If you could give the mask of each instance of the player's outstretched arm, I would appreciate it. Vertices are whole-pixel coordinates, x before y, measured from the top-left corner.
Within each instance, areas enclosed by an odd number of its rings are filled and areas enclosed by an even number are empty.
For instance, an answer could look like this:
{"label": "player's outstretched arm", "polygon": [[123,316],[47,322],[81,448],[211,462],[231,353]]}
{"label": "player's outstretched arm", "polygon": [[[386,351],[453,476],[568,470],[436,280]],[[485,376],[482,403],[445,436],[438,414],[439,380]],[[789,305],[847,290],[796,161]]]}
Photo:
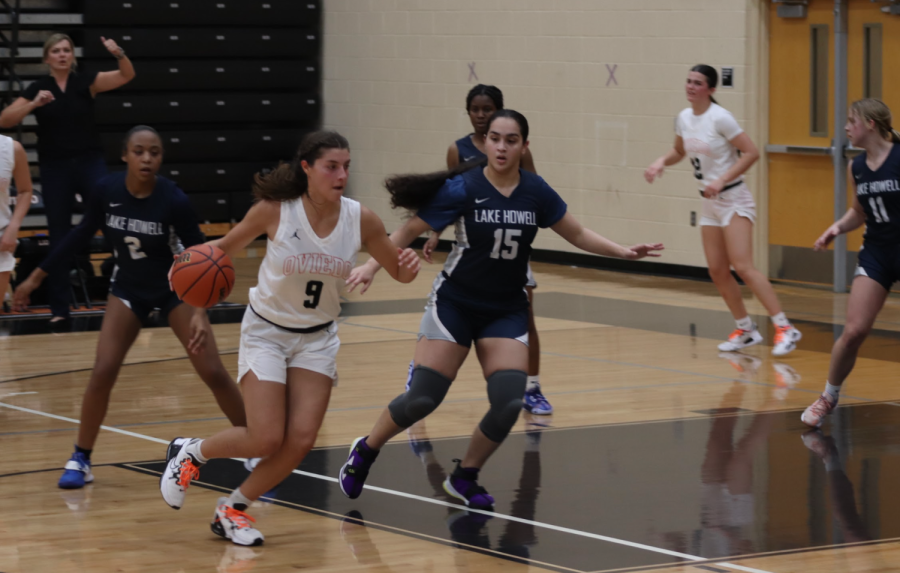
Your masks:
{"label": "player's outstretched arm", "polygon": [[221,249],[230,257],[245,248],[254,240],[261,235],[266,234],[270,240],[275,238],[279,226],[281,203],[276,201],[262,200],[254,204],[242,220],[223,237],[206,243]]}
{"label": "player's outstretched arm", "polygon": [[599,255],[634,260],[646,257],[660,257],[656,251],[660,251],[664,249],[663,243],[640,244],[629,247],[622,246],[584,227],[568,212],[550,228],[573,245],[582,250]]}
{"label": "player's outstretched arm", "polygon": [[372,257],[396,280],[403,283],[408,283],[415,279],[421,267],[421,261],[413,249],[397,247],[387,235],[382,221],[375,213],[361,205],[361,230],[362,242],[366,247]]}
{"label": "player's outstretched arm", "polygon": [[[390,235],[390,242],[397,248],[406,248],[417,237],[432,228],[416,215]],[[374,256],[365,263],[355,268],[346,282],[348,292],[352,292],[357,285],[363,285],[360,291],[361,295],[370,287],[375,275],[382,266]],[[382,233],[385,233],[382,222]]]}

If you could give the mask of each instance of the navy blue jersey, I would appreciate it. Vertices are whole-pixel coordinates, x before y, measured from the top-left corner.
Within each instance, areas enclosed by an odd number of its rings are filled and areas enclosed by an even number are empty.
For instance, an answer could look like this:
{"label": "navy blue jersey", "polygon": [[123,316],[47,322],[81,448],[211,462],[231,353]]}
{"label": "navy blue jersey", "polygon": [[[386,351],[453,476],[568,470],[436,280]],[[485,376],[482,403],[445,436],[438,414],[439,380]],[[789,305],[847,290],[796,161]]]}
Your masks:
{"label": "navy blue jersey", "polygon": [[486,157],[487,156],[475,146],[471,138],[475,134],[470,134],[457,140],[455,143],[457,147],[459,162],[462,163]]}
{"label": "navy blue jersey", "polygon": [[880,245],[900,245],[900,144],[894,144],[883,164],[875,171],[871,170],[866,163],[866,152],[853,159],[851,170],[856,186],[857,197],[864,210],[866,217],[865,243]]}
{"label": "navy blue jersey", "polygon": [[175,254],[187,247],[205,242],[186,194],[172,181],[159,176],[152,194],[144,198],[137,198],[128,191],[125,184],[125,173],[115,173],[102,178],[92,193],[83,219],[46,258],[40,266],[45,270],[52,268],[61,261],[70,259],[74,253],[85,247],[99,228],[113,248],[116,264],[113,280],[119,288],[145,300],[153,300],[170,293],[167,276]]}
{"label": "navy blue jersey", "polygon": [[418,211],[417,215],[435,229],[442,229],[452,223],[456,224],[456,242],[441,274],[456,291],[470,297],[496,301],[519,299],[524,296],[528,264],[537,229],[553,226],[566,214],[567,206],[560,196],[539,176],[520,169],[520,183],[509,197],[504,196],[486,179],[482,168],[475,168],[447,181],[428,206]]}

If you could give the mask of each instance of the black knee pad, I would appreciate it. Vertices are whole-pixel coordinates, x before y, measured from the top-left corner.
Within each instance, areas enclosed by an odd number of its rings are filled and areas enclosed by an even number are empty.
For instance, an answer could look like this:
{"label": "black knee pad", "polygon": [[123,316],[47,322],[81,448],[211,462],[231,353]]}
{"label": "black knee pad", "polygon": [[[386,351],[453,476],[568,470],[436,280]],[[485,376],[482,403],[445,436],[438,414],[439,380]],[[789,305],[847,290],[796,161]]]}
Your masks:
{"label": "black knee pad", "polygon": [[396,398],[389,404],[388,408],[394,423],[403,428],[408,428],[434,411],[446,396],[452,382],[449,378],[434,370],[423,366],[417,366],[413,372],[409,390]]}
{"label": "black knee pad", "polygon": [[490,409],[481,422],[479,427],[484,435],[492,441],[499,443],[505,439],[515,424],[522,408],[522,400],[526,389],[527,375],[524,371],[516,370],[502,370],[494,373],[487,378],[487,385]]}

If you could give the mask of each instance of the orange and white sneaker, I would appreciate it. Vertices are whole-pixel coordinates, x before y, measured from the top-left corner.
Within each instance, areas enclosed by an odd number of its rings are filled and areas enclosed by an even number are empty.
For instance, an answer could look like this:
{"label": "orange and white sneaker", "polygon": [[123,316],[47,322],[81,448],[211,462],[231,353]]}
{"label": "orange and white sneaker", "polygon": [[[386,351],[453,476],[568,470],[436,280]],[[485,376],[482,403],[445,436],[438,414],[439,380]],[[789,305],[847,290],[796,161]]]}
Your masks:
{"label": "orange and white sneaker", "polygon": [[[180,509],[184,502],[186,491],[191,481],[199,478],[200,473],[199,468],[203,465],[193,456],[187,452],[188,446],[200,440],[198,439],[190,439],[176,438],[169,446],[167,450],[167,465],[160,478],[160,489],[162,496],[168,505],[175,509]],[[177,449],[173,446],[177,440],[183,440],[181,447]]]}
{"label": "orange and white sneaker", "polygon": [[718,349],[723,352],[734,352],[763,342],[763,337],[755,324],[748,330],[738,328],[729,335],[728,340],[718,345]]}
{"label": "orange and white sneaker", "polygon": [[771,353],[775,356],[783,356],[796,349],[796,344],[802,337],[801,332],[791,325],[784,327],[775,327],[776,334],[774,339],[775,344]]}
{"label": "orange and white sneaker", "polygon": [[801,417],[801,421],[805,424],[813,428],[819,428],[822,424],[824,420],[837,406],[837,401],[832,401],[832,398],[827,394],[823,393],[813,404],[806,408]]}
{"label": "orange and white sneaker", "polygon": [[234,544],[244,546],[258,546],[263,544],[264,538],[262,534],[250,525],[251,521],[255,524],[255,520],[243,511],[235,508],[227,497],[221,497],[218,501],[213,520],[210,525],[212,532],[221,537],[231,540]]}

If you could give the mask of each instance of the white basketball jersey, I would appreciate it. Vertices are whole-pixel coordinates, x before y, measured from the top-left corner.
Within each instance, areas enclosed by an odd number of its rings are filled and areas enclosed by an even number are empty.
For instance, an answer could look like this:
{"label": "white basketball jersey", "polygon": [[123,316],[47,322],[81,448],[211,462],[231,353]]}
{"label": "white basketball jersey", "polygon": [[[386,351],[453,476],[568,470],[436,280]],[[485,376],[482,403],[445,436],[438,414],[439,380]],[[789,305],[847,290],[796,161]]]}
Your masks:
{"label": "white basketball jersey", "polygon": [[9,224],[11,217],[11,212],[9,192],[10,184],[15,163],[14,152],[14,140],[6,136],[0,136],[0,230],[5,229]]}
{"label": "white basketball jersey", "polygon": [[[684,140],[684,148],[694,168],[694,176],[701,181],[701,189],[722,177],[738,160],[737,149],[729,142],[744,132],[730,112],[713,102],[705,113],[698,116],[694,114],[692,108],[687,108],[680,113],[676,120],[675,132]],[[725,185],[741,180],[739,178],[729,182]]]}
{"label": "white basketball jersey", "polygon": [[260,266],[257,286],[250,289],[249,300],[254,311],[268,321],[284,327],[301,329],[317,326],[337,319],[340,312],[340,294],[354,265],[361,246],[360,203],[343,197],[338,223],[327,238],[319,238],[311,228],[301,199],[281,203],[280,222],[275,238],[268,240],[266,254]]}

